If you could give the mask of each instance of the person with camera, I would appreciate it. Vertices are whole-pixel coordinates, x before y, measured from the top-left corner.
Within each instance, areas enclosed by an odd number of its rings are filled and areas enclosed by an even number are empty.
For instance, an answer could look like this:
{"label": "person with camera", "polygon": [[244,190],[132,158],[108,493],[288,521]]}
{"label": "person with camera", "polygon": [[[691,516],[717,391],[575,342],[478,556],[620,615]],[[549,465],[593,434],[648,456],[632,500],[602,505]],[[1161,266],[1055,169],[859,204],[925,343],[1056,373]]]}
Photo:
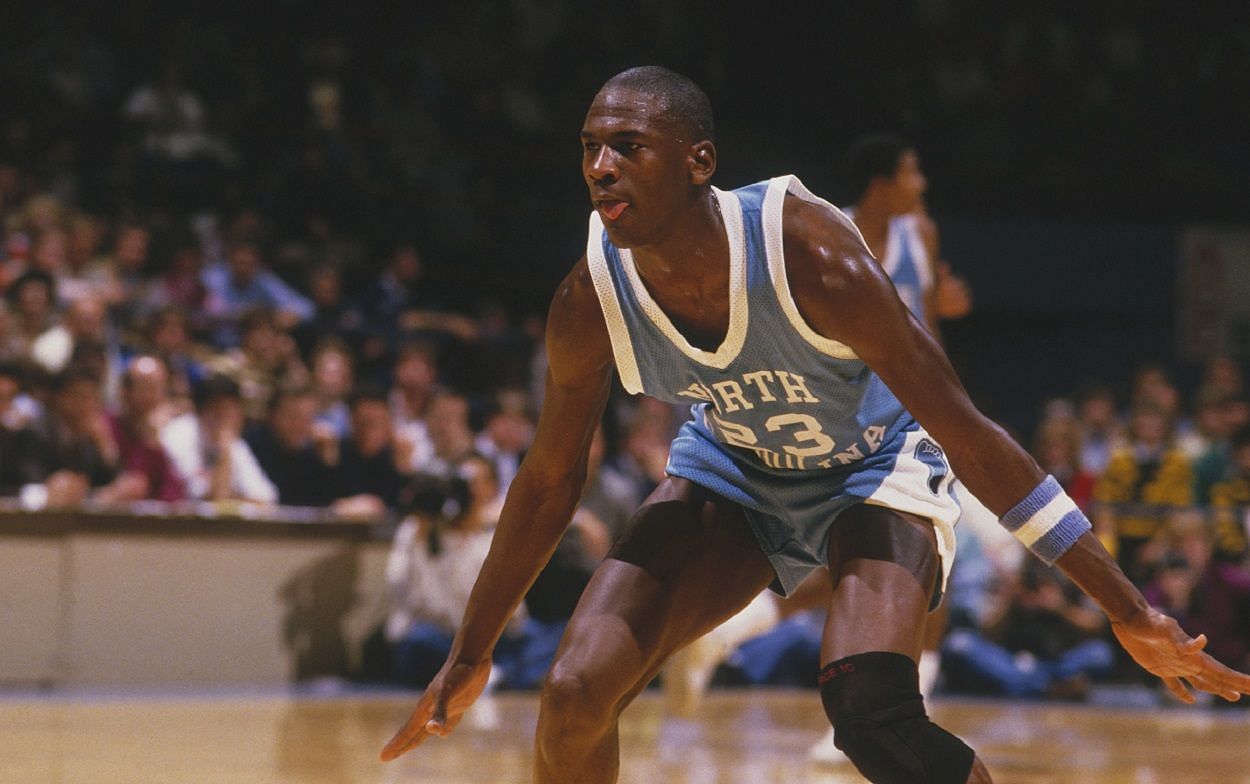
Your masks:
{"label": "person with camera", "polygon": [[[398,527],[385,570],[393,607],[386,624],[386,637],[393,645],[392,676],[407,685],[424,686],[435,676],[450,650],[453,636],[466,609],[468,597],[487,554],[498,518],[497,481],[493,462],[473,452],[458,463],[449,477],[419,474],[406,494],[412,511]],[[520,635],[526,617],[523,608],[514,615],[500,648],[505,648]]]}

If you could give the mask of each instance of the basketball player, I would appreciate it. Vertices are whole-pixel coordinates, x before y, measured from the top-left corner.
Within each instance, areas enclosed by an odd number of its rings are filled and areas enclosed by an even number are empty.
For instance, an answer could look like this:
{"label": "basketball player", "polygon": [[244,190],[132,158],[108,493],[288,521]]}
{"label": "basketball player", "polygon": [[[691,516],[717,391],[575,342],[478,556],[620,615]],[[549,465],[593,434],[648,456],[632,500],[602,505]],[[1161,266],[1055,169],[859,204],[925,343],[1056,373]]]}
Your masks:
{"label": "basketball player", "polygon": [[785,592],[825,564],[834,584],[820,680],[823,704],[835,728],[838,745],[872,782],[988,782],[990,777],[970,747],[927,720],[916,681],[924,619],[942,585],[956,504],[950,494],[951,468],[1040,558],[1056,563],[1107,610],[1121,643],[1181,699],[1194,700],[1184,683],[1232,699],[1250,690],[1250,679],[1217,663],[1171,619],[1150,608],[1089,531],[1088,521],[1029,456],[973,407],[932,336],[909,313],[849,219],[787,175],[728,193],[710,186],[717,162],[709,100],[690,80],[656,67],[629,70],[611,79],[595,97],[582,128],[583,171],[594,206],[586,254],[559,287],[548,318],[548,390],[533,446],[511,487],[492,546],[446,663],[404,726],[381,752],[386,761],[454,728],[488,681],[493,644],[564,531],[584,483],[587,449],[609,394],[614,366],[628,391],[696,405],[672,446],[666,478],[647,500],[591,580],[570,623],[542,693],[534,765],[538,784],[614,782],[619,768],[617,718],[671,653],[732,615],[770,583]]}

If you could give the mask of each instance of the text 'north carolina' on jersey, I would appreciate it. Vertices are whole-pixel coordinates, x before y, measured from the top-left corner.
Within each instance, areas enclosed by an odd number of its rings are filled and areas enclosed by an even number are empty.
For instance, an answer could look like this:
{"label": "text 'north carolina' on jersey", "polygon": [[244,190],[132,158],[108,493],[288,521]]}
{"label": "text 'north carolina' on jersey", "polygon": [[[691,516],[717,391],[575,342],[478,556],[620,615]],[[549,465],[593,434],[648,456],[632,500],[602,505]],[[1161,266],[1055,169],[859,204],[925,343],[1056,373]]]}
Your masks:
{"label": "text 'north carolina' on jersey", "polygon": [[712,352],[691,345],[652,298],[640,277],[629,250],[616,248],[608,239],[598,213],[591,214],[587,260],[610,335],[617,368],[626,389],[668,401],[693,403],[694,426],[735,455],[773,473],[849,468],[877,452],[900,428],[913,421],[887,387],[847,346],[820,336],[802,319],[788,285],[783,249],[782,212],[787,193],[827,208],[833,217],[858,233],[844,213],[810,193],[796,178],[787,175],[729,192],[716,189],[730,245],[730,326],[722,344]]}

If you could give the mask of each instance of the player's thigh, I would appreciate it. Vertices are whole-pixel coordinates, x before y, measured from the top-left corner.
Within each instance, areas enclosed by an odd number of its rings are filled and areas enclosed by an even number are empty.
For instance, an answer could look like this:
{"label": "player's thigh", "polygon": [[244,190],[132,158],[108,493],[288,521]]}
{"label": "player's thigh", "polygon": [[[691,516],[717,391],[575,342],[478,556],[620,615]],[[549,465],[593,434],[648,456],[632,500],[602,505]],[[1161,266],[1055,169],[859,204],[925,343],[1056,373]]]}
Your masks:
{"label": "player's thigh", "polygon": [[610,554],[597,569],[580,600],[566,630],[552,672],[609,682],[622,694],[632,691],[636,682],[654,672],[668,655],[715,627],[741,609],[775,577],[772,567],[760,549],[741,508],[681,479],[669,478],[647,499]]}
{"label": "player's thigh", "polygon": [[932,522],[917,516],[862,503],[841,514],[831,532],[828,555],[833,591],[822,648],[822,660],[827,663],[860,653],[875,651],[897,652],[918,659],[923,648],[925,628],[931,600],[940,580],[941,563]]}

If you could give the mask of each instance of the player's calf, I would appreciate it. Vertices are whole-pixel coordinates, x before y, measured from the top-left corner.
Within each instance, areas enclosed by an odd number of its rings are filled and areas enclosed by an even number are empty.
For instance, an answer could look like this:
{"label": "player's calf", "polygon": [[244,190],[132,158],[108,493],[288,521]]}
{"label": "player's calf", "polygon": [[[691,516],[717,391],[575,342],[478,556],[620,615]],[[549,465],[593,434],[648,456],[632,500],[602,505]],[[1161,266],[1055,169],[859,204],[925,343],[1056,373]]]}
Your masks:
{"label": "player's calf", "polygon": [[926,715],[920,690],[917,664],[904,654],[877,651],[853,655],[828,664],[820,673],[820,688],[823,704],[835,731],[835,745],[845,753],[865,777],[875,784],[962,784],[989,780],[979,764],[973,779],[975,752],[958,738],[930,721]]}

